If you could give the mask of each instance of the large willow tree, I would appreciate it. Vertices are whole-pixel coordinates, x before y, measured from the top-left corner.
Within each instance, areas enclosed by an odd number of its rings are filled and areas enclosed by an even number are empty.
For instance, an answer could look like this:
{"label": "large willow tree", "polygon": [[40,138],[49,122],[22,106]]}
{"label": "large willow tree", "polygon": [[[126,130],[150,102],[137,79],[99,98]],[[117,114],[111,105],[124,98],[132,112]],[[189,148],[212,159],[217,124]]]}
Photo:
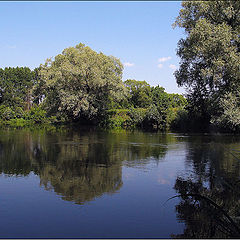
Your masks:
{"label": "large willow tree", "polygon": [[182,1],[182,7],[174,25],[185,29],[186,37],[178,42],[177,55],[181,58],[180,67],[175,73],[176,78],[179,86],[184,86],[188,89],[190,104],[190,109],[192,113],[199,116],[202,120],[213,121],[235,127],[240,125],[240,108],[239,103],[240,81],[240,1]]}
{"label": "large willow tree", "polygon": [[54,59],[48,59],[44,65],[41,65],[40,78],[42,79],[41,88],[45,89],[46,96],[44,103],[49,113],[68,117],[68,119],[75,120],[83,119],[92,120],[92,119],[97,120],[103,115],[108,106],[109,101],[116,101],[120,99],[125,90],[122,80],[122,73],[123,67],[120,61],[112,56],[107,56],[102,53],[98,53],[83,44],[78,44],[77,46],[68,48],[63,50],[62,54],[57,55]]}

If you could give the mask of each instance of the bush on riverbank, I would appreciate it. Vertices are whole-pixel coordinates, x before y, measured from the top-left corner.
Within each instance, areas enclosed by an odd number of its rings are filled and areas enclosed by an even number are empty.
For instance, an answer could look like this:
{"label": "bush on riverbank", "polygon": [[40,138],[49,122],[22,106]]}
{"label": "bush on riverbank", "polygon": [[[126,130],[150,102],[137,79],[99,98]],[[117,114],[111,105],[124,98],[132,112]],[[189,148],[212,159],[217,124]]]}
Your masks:
{"label": "bush on riverbank", "polygon": [[164,112],[160,112],[155,105],[152,105],[147,108],[140,108],[120,109],[112,109],[107,111],[106,117],[100,124],[101,127],[111,129],[136,129],[155,130],[159,130],[163,131],[171,129],[174,127],[174,122],[178,116],[179,111],[183,111],[179,108],[170,108]]}
{"label": "bush on riverbank", "polygon": [[100,127],[101,126],[105,128],[118,129],[122,129],[127,127],[127,122],[130,120],[129,111],[128,109],[111,109],[106,112],[106,118],[100,123]]}
{"label": "bush on riverbank", "polygon": [[56,123],[56,117],[47,117],[45,109],[44,111],[40,106],[36,106],[32,107],[29,111],[23,111],[23,109],[19,107],[13,108],[1,104],[0,109],[0,119],[1,117],[0,124],[2,126],[16,127],[18,128],[31,126],[36,125],[40,125]]}

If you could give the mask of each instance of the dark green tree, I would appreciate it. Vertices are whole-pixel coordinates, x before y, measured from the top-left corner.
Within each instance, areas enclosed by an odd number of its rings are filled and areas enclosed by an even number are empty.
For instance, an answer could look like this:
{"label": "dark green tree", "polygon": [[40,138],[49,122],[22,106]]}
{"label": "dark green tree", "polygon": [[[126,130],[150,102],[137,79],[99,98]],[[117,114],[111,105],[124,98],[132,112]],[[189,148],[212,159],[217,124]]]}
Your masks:
{"label": "dark green tree", "polygon": [[173,94],[168,94],[169,101],[170,106],[174,108],[183,107],[187,105],[187,101],[186,98],[179,94],[177,94],[171,93]]}
{"label": "dark green tree", "polygon": [[14,68],[8,67],[10,68],[0,69],[0,104],[2,104],[8,107],[15,109],[16,107],[20,107],[26,110],[29,110],[31,106],[32,100],[32,88],[34,84],[34,75],[32,71],[27,67],[18,67]]}
{"label": "dark green tree", "polygon": [[136,108],[146,108],[150,106],[152,101],[151,94],[151,88],[149,84],[145,81],[140,81],[129,79],[124,82],[124,84],[128,90],[128,97],[130,105]]}
{"label": "dark green tree", "polygon": [[164,88],[159,86],[155,86],[157,87],[152,87],[151,90],[152,99],[153,103],[157,106],[159,112],[164,112],[169,106],[169,98],[168,93],[166,93]]}

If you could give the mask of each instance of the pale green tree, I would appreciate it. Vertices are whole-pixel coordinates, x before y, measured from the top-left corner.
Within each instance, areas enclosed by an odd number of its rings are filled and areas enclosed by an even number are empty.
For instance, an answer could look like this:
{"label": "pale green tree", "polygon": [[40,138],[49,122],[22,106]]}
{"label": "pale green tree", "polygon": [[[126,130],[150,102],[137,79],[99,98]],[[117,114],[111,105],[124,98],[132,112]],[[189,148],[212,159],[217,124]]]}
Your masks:
{"label": "pale green tree", "polygon": [[66,49],[60,54],[53,59],[47,59],[44,65],[41,65],[40,76],[47,94],[44,103],[49,113],[65,116],[72,120],[85,119],[89,120],[101,118],[107,108],[108,99],[120,100],[124,93],[125,88],[122,81],[122,74],[123,66],[120,61],[120,60],[112,56],[105,56],[102,52],[98,53],[81,43],[74,47],[70,47]]}
{"label": "pale green tree", "polygon": [[240,131],[240,92],[237,94],[233,94],[230,92],[228,92],[221,97],[219,102],[220,108],[219,114],[213,117],[211,121],[213,123],[222,127],[222,128],[229,129],[236,131]]}
{"label": "pale green tree", "polygon": [[181,39],[178,44],[177,55],[181,58],[180,67],[175,73],[176,78],[179,86],[185,86],[189,93],[190,109],[194,112],[200,115],[202,119],[209,121],[216,114],[218,115],[220,107],[219,104],[221,97],[227,92],[234,94],[240,85],[240,1],[230,1],[183,1],[181,10],[175,22],[174,26],[178,26],[185,29],[186,37]]}

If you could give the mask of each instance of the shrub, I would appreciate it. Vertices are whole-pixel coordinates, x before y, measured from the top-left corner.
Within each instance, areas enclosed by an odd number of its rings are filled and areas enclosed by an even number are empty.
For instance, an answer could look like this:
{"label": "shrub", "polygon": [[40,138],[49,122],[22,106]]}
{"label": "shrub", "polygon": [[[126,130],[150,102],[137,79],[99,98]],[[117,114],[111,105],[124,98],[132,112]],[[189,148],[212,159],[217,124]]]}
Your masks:
{"label": "shrub", "polygon": [[34,123],[41,124],[50,122],[49,121],[49,120],[46,116],[46,111],[42,109],[41,108],[41,107],[36,106],[32,108],[31,109],[28,113],[27,112],[26,119],[30,120]]}
{"label": "shrub", "polygon": [[107,111],[107,115],[104,121],[102,121],[100,125],[107,128],[115,129],[119,129],[127,127],[127,123],[129,119],[129,110],[127,109],[112,109]]}
{"label": "shrub", "polygon": [[127,123],[128,127],[142,127],[143,125],[143,121],[145,117],[146,113],[146,109],[142,108],[131,108],[129,112],[129,119]]}
{"label": "shrub", "polygon": [[4,105],[1,105],[0,110],[0,114],[2,119],[5,120],[9,120],[15,118],[15,113],[11,108]]}
{"label": "shrub", "polygon": [[163,126],[159,125],[162,123],[162,117],[159,112],[156,106],[157,105],[152,104],[147,110],[143,122],[145,128],[158,129],[160,128],[163,129]]}
{"label": "shrub", "polygon": [[29,121],[22,118],[14,118],[16,119],[11,119],[4,124],[6,124],[11,126],[12,127],[16,127],[16,128],[20,127],[24,127],[29,125]]}
{"label": "shrub", "polygon": [[23,118],[25,114],[24,113],[23,109],[21,107],[17,107],[15,110],[15,117],[18,118]]}

